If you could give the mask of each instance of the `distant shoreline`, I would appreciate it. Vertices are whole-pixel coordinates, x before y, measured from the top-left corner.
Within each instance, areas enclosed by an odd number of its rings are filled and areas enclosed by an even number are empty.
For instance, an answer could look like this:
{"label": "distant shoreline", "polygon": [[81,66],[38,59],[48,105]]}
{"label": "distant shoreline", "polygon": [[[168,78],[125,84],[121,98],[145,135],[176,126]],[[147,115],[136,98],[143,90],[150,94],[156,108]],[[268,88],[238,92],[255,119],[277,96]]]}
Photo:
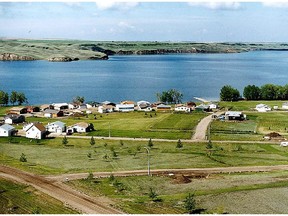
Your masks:
{"label": "distant shoreline", "polygon": [[201,53],[205,54],[220,53],[237,53],[253,51],[288,51],[288,43],[213,43],[179,42],[152,42],[110,41],[97,41],[56,40],[30,40],[10,39],[2,40],[0,42],[0,61],[22,61],[45,60],[56,62],[66,62],[82,60],[108,60],[109,56],[118,55],[155,55]]}

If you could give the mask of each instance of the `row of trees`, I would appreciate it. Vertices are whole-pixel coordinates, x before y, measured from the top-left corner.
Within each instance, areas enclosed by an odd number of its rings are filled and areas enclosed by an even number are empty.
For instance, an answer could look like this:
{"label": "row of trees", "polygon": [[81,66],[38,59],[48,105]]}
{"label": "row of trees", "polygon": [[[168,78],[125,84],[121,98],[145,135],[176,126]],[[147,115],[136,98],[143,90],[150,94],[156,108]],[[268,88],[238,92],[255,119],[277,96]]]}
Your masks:
{"label": "row of trees", "polygon": [[14,105],[16,103],[18,103],[18,105],[22,105],[24,103],[28,103],[27,99],[24,93],[22,92],[20,92],[12,91],[9,97],[9,94],[7,92],[1,91],[0,92],[0,105],[8,105],[9,103],[9,102]]}
{"label": "row of trees", "polygon": [[171,104],[175,104],[180,103],[182,102],[183,94],[179,91],[175,89],[171,89],[167,91],[163,91],[162,93],[156,93],[157,100],[165,103]]}
{"label": "row of trees", "polygon": [[[249,85],[244,88],[243,93],[243,97],[248,100],[288,100],[288,84],[283,86],[271,84],[265,84],[260,87],[253,85]],[[220,95],[220,99],[223,101],[236,101],[240,99],[241,98],[240,93],[238,90],[229,85],[226,85],[221,88]]]}

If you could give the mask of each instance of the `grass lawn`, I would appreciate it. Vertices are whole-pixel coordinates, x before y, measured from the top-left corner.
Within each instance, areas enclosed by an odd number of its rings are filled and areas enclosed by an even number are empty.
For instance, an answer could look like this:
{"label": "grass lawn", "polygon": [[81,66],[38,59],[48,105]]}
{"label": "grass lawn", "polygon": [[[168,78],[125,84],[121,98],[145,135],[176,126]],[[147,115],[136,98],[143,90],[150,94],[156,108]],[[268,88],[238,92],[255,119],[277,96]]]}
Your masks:
{"label": "grass lawn", "polygon": [[288,132],[288,112],[269,112],[265,113],[251,112],[244,112],[247,116],[248,120],[240,122],[228,121],[213,121],[211,125],[210,135],[212,140],[255,140],[262,141],[264,135],[273,132],[281,133],[280,134],[285,137],[288,135],[287,130]]}
{"label": "grass lawn", "polygon": [[[107,196],[115,200],[118,207],[127,213],[132,214],[182,214],[187,212],[183,206],[185,197],[190,193],[195,193],[196,208],[203,211],[201,213],[216,213],[221,214],[225,213],[256,214],[261,214],[285,213],[288,209],[286,205],[277,204],[282,201],[277,196],[279,195],[287,197],[287,193],[281,193],[288,185],[287,177],[288,173],[287,171],[278,172],[260,173],[215,174],[211,175],[207,178],[193,178],[190,176],[186,176],[191,182],[178,181],[182,176],[175,176],[171,177],[165,176],[156,176],[150,177],[146,176],[138,177],[112,177],[101,179],[87,179],[71,181],[67,183],[71,186],[92,196],[103,195]],[[152,190],[156,195],[157,200],[153,201],[149,196]],[[245,197],[245,193],[255,198],[253,202]],[[267,200],[269,196],[269,202],[263,205]],[[236,205],[239,201],[243,205]],[[261,195],[265,190],[265,196]],[[233,203],[229,198],[233,198]],[[274,207],[278,205],[278,210]]]}
{"label": "grass lawn", "polygon": [[[96,114],[96,120],[94,114],[91,114],[86,117],[73,117],[61,119],[59,120],[65,122],[67,126],[72,125],[78,122],[82,121],[93,124],[96,131],[88,133],[84,133],[81,135],[100,136],[109,137],[109,130],[112,137],[128,137],[135,138],[133,137],[154,138],[177,139],[190,139],[193,133],[193,131],[199,121],[208,114],[202,113],[191,113],[189,114],[185,113],[181,114],[177,113],[169,113],[153,112],[145,114],[144,112],[131,112],[129,113],[122,113]],[[57,120],[44,118],[29,117],[25,120],[30,122],[37,121],[41,121],[44,125]]]}
{"label": "grass lawn", "polygon": [[219,101],[219,106],[223,108],[225,107],[226,108],[235,111],[249,111],[253,110],[256,106],[258,104],[265,104],[271,107],[272,109],[274,106],[278,106],[280,110],[280,107],[281,109],[283,103],[287,101],[241,101],[231,102],[221,101],[220,103]]}
{"label": "grass lawn", "polygon": [[77,212],[64,206],[63,203],[43,193],[38,191],[33,187],[21,184],[17,184],[0,178],[0,214],[73,214],[71,213],[77,214]]}
{"label": "grass lawn", "polygon": [[[13,138],[12,143],[9,143],[8,139],[0,138],[0,163],[9,165],[32,172],[43,174],[54,174],[80,172],[101,171],[141,170],[147,169],[147,154],[145,148],[149,142],[139,141],[124,141],[100,140],[96,139],[96,144],[91,147],[89,139],[84,139],[68,138],[68,145],[63,147],[62,138],[44,140],[39,143],[22,138]],[[151,169],[211,167],[234,166],[265,165],[269,165],[288,164],[288,149],[272,144],[253,144],[219,143],[212,141],[212,153],[208,154],[206,147],[206,143],[188,143],[182,142],[184,148],[176,149],[176,142],[157,142],[152,140],[154,145],[150,151],[151,155],[150,159],[151,165]],[[19,159],[23,152],[27,158],[27,162],[20,162]]]}

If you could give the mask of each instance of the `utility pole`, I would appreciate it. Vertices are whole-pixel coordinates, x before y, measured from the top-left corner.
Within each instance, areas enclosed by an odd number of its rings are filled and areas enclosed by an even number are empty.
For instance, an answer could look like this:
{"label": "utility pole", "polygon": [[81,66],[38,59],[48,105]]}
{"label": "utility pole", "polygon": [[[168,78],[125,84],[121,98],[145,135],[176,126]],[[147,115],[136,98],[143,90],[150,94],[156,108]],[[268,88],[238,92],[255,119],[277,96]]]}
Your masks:
{"label": "utility pole", "polygon": [[148,147],[144,147],[147,151],[148,165],[148,176],[150,176],[150,152]]}
{"label": "utility pole", "polygon": [[110,121],[109,124],[109,139],[111,136],[111,132]]}

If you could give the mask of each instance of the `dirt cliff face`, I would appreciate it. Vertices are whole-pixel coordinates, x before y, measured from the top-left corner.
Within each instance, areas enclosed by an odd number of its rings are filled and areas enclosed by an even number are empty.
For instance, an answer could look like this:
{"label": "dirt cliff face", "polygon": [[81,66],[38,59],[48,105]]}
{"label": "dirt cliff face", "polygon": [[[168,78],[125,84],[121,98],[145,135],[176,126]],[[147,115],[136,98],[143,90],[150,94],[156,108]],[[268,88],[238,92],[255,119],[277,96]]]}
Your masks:
{"label": "dirt cliff face", "polygon": [[55,62],[69,62],[73,61],[73,59],[69,57],[52,57],[48,59],[48,61]]}
{"label": "dirt cliff face", "polygon": [[0,54],[0,60],[3,61],[29,61],[36,60],[32,57],[28,56],[20,56],[16,54],[10,53],[2,53],[4,54]]}

